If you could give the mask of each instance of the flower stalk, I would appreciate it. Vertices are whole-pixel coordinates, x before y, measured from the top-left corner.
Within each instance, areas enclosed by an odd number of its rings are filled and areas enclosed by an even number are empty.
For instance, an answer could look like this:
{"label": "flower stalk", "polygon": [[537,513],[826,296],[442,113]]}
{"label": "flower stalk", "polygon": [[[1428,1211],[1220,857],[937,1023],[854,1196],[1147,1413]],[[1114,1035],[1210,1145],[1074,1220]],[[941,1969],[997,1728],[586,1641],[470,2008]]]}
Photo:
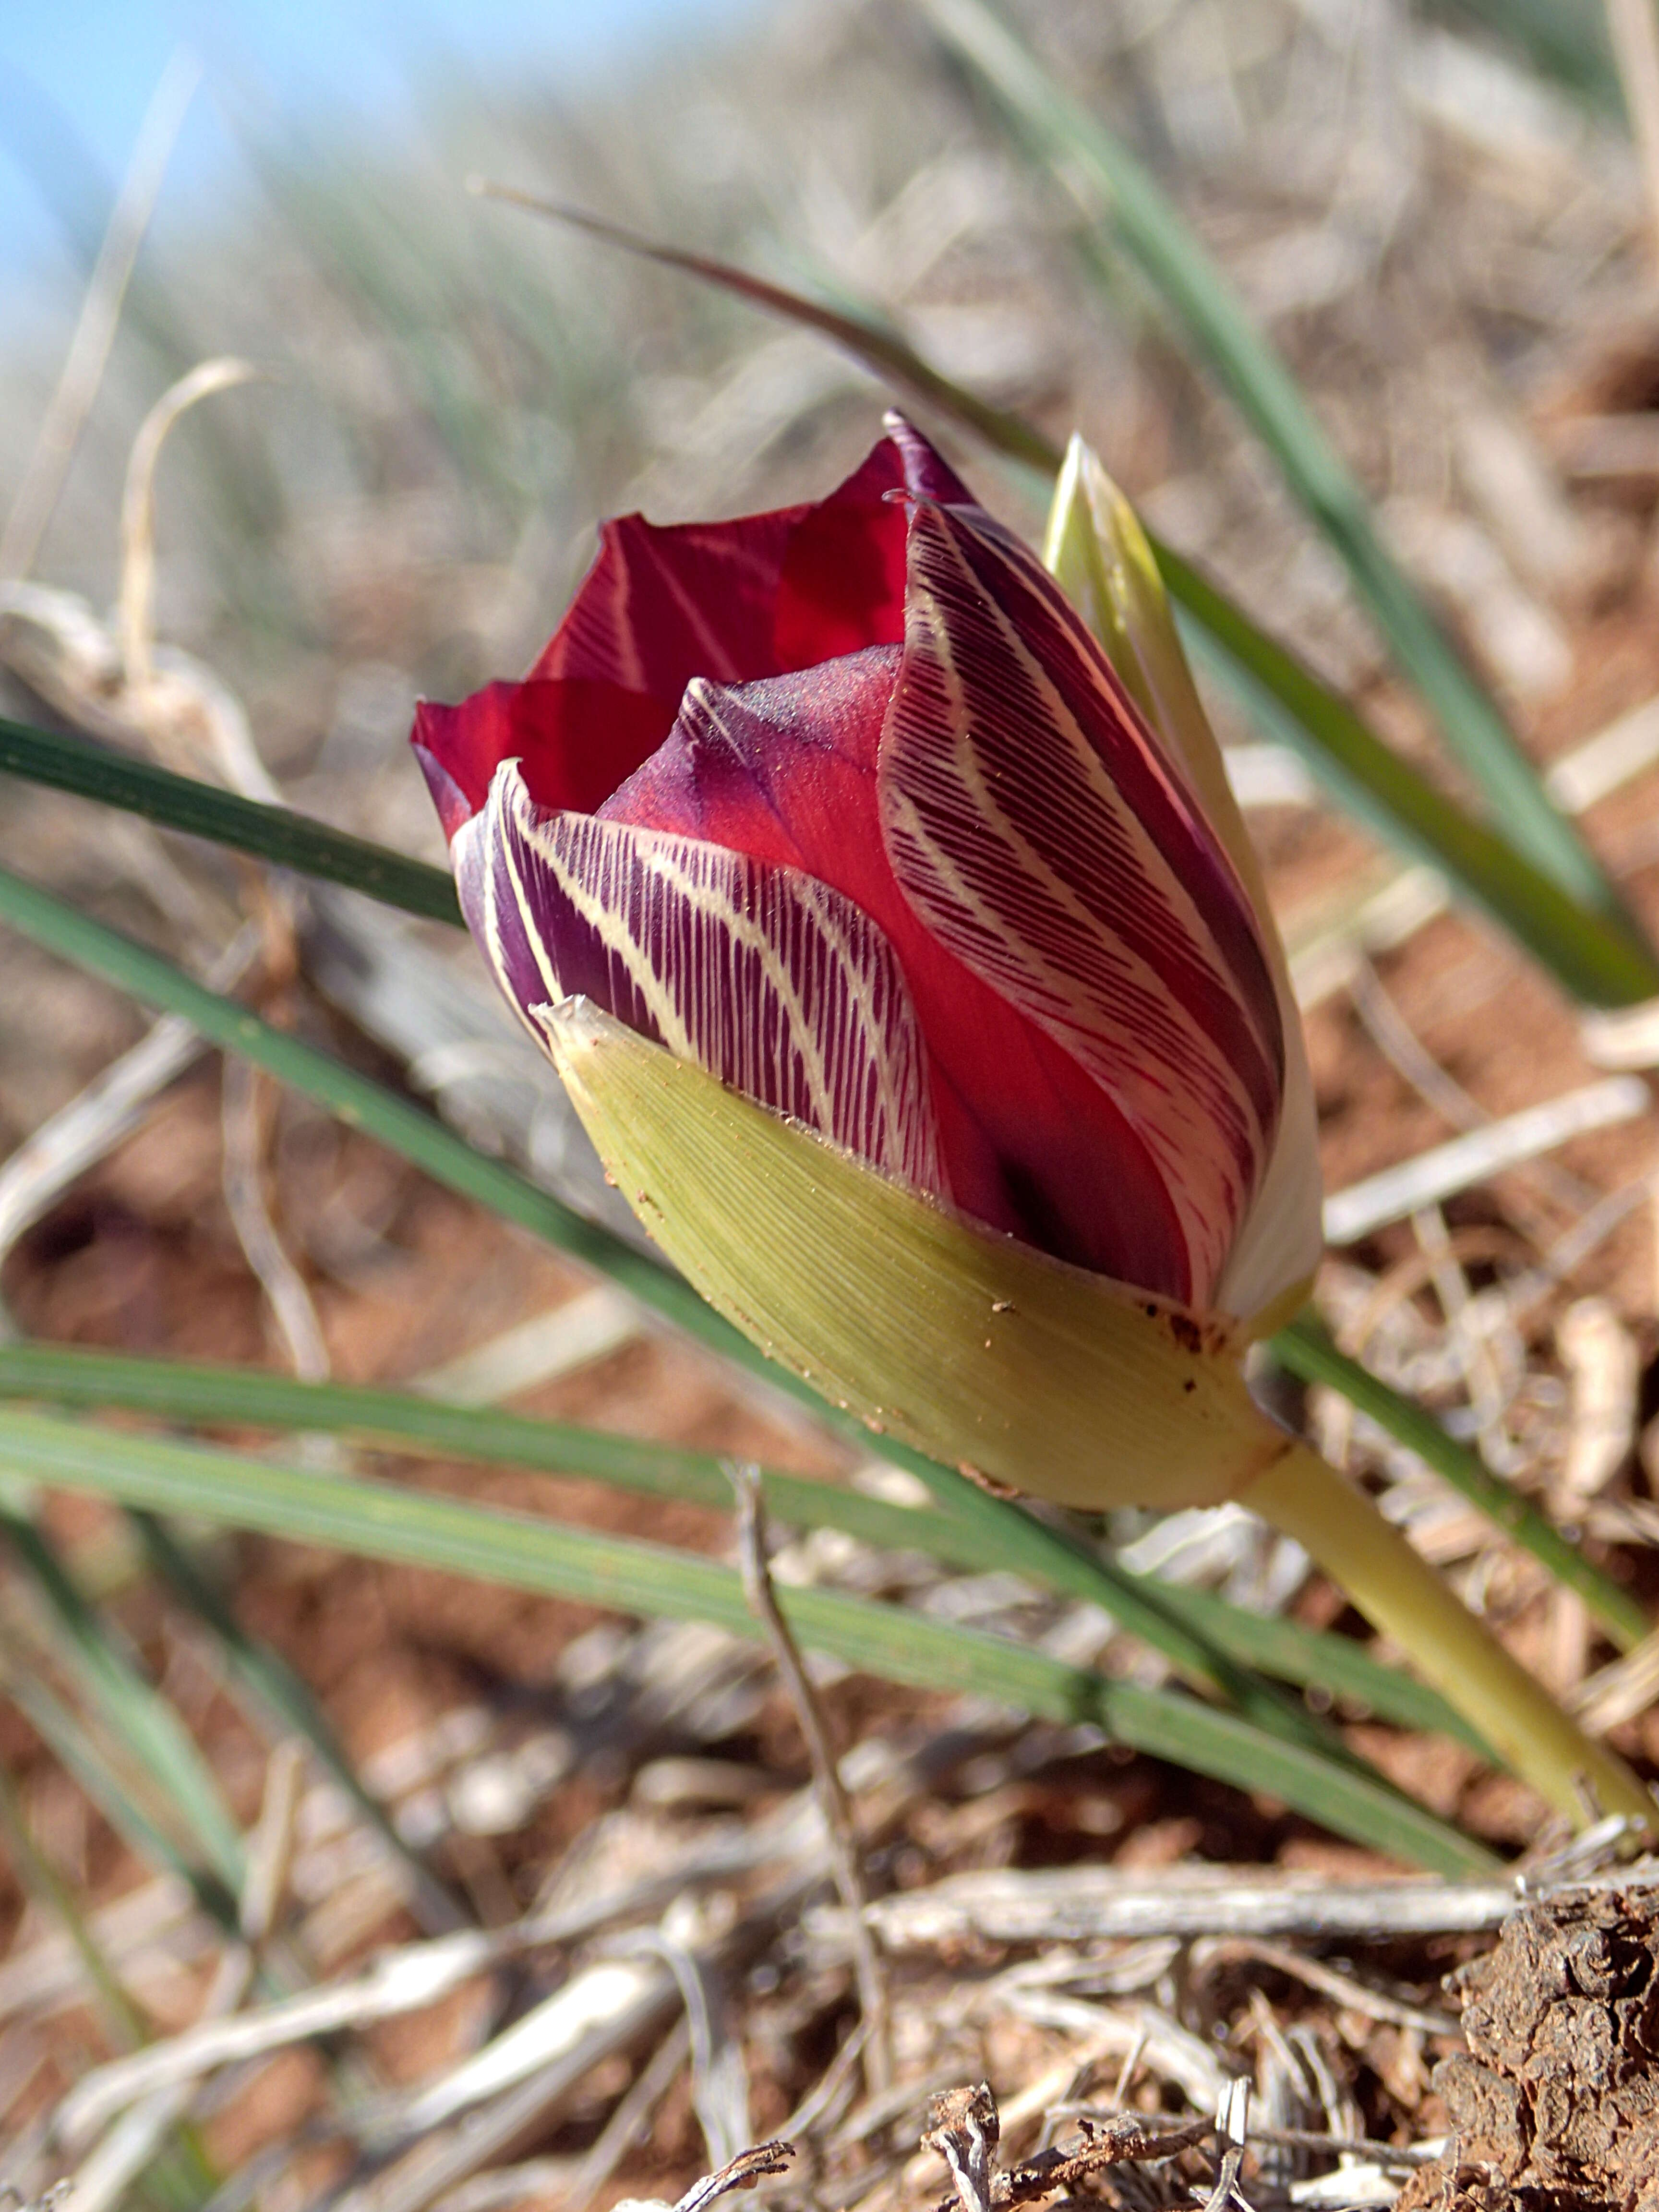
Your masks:
{"label": "flower stalk", "polygon": [[1370,1622],[1403,1648],[1418,1672],[1455,1705],[1513,1772],[1522,1777],[1577,1828],[1607,1814],[1628,1814],[1649,1827],[1656,1821],[1656,1802],[1621,1759],[1585,1734],[1463,1604],[1403,1535],[1383,1518],[1371,1501],[1304,1443],[1294,1441],[1273,1466],[1240,1491],[1237,1500],[1300,1544]]}

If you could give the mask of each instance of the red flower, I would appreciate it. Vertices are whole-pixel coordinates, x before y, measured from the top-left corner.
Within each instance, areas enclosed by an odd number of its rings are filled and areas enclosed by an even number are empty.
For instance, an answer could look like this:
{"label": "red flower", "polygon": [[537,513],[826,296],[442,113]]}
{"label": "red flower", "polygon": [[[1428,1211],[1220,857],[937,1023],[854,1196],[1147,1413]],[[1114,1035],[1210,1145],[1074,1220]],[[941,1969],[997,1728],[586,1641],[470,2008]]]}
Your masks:
{"label": "red flower", "polygon": [[1263,1176],[1279,1123],[1286,1050],[1273,971],[1253,906],[1174,755],[1145,723],[1095,639],[1034,556],[981,507],[920,434],[897,420],[858,471],[823,501],[723,523],[658,528],[635,516],[605,525],[599,557],[526,680],[492,684],[459,707],[420,706],[414,738],[450,840],[463,909],[507,994],[540,1041],[538,1010],[575,994],[883,1170],[1054,1256],[1206,1308]]}

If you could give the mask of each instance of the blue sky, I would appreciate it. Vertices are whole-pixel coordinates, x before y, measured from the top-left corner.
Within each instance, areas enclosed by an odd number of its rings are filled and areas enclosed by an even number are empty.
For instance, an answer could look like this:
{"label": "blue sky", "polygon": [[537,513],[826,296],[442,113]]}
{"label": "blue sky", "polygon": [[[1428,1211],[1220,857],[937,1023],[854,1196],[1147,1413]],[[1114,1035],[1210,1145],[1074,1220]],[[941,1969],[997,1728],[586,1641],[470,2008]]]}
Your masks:
{"label": "blue sky", "polygon": [[[145,109],[171,54],[183,42],[193,46],[211,74],[219,66],[288,107],[352,106],[380,127],[393,127],[406,95],[409,64],[435,51],[455,51],[480,73],[529,68],[566,81],[623,63],[666,34],[731,15],[746,0],[0,0],[0,279],[49,273],[64,249],[29,171],[31,157],[69,165],[65,125],[112,183],[124,172]],[[197,192],[231,173],[234,155],[205,87],[194,99],[169,172],[170,194]]]}

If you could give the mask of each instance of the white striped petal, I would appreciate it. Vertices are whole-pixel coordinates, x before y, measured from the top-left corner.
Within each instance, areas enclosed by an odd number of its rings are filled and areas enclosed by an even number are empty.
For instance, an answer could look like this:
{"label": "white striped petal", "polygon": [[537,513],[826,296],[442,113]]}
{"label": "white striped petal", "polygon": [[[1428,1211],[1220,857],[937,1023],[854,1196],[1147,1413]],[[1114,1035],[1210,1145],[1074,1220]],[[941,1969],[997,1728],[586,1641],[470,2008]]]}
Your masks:
{"label": "white striped petal", "polygon": [[1273,981],[1252,911],[1231,865],[1087,630],[1032,556],[988,518],[921,505],[912,519],[905,656],[879,757],[883,835],[903,891],[939,940],[1058,1041],[1107,1091],[1140,1133],[1176,1207],[1190,1256],[1193,1304],[1207,1306],[1263,1174],[1276,1123],[1283,1076],[1283,1040]]}
{"label": "white striped petal", "polygon": [[923,1191],[946,1196],[928,1085],[926,1048],[902,974],[885,935],[847,897],[799,870],[763,862],[697,839],[534,806],[513,761],[497,769],[486,807],[457,834],[453,855],[462,908],[508,1000],[544,1045],[540,1011],[580,994],[762,1104],[796,1120],[885,1173]]}
{"label": "white striped petal", "polygon": [[1217,1291],[1218,1302],[1230,1313],[1271,1326],[1304,1297],[1324,1249],[1316,1106],[1302,1024],[1261,866],[1226,773],[1222,754],[1194,682],[1155,557],[1133,507],[1091,448],[1073,435],[1055,490],[1044,548],[1045,564],[1087,622],[1149,722],[1187,775],[1210,825],[1225,847],[1254,908],[1273,979],[1285,1042],[1285,1085],[1277,1136],[1258,1194],[1237,1236]]}

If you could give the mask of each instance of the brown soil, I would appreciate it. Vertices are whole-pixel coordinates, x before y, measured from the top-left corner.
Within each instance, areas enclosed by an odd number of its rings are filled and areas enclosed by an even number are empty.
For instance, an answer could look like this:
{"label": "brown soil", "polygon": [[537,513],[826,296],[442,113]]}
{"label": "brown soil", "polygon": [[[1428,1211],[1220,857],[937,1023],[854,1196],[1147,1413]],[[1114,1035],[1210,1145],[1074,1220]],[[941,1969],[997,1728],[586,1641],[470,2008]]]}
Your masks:
{"label": "brown soil", "polygon": [[1450,1978],[1461,1997],[1468,2052],[1447,2057],[1435,2069],[1434,2087],[1443,2100],[1455,2147],[1443,2165],[1415,2175],[1398,2202],[1403,2212],[1652,2212],[1659,2204],[1659,1923],[1651,1892],[1589,1893],[1528,1908],[1505,1924],[1498,1948]]}

